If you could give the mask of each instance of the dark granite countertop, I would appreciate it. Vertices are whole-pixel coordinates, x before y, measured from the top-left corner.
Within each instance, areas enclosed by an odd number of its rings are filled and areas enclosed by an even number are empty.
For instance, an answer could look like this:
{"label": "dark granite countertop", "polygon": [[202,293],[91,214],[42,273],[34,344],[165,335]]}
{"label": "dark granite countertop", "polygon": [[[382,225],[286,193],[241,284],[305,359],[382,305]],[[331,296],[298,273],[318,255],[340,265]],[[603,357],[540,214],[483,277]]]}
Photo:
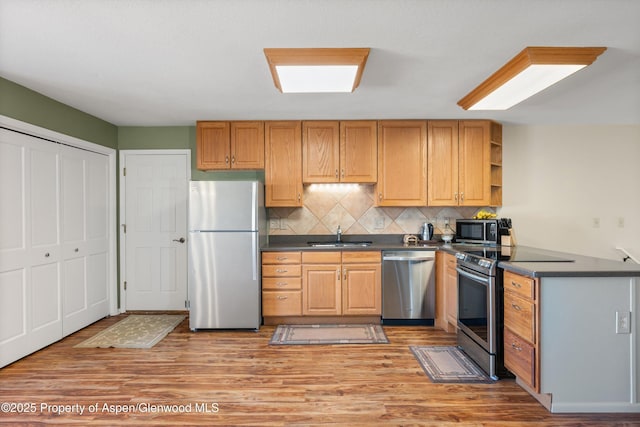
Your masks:
{"label": "dark granite countertop", "polygon": [[[632,263],[592,257],[523,246],[518,246],[512,249],[538,254],[541,259],[552,258],[570,260],[570,262],[540,262],[518,261],[516,256],[513,262],[506,255],[497,265],[504,270],[532,277],[640,277],[640,265]],[[347,251],[413,250],[442,251],[453,254],[460,252],[478,250],[479,245],[451,244],[445,244],[440,240],[434,240],[420,245],[404,245],[402,241],[403,235],[343,235],[343,242],[366,241],[372,241],[370,246],[325,247],[315,247],[308,245],[309,241],[329,242],[334,240],[335,236],[331,235],[275,235],[269,236],[269,244],[263,247],[261,251],[297,251],[302,250],[325,251]]]}
{"label": "dark granite countertop", "polygon": [[417,250],[434,251],[443,245],[443,241],[431,241],[426,244],[414,245],[405,245],[402,243],[403,235],[368,235],[342,235],[342,241],[346,243],[353,242],[372,242],[367,246],[348,246],[340,247],[312,246],[307,242],[330,242],[335,240],[335,235],[273,235],[269,236],[269,244],[260,249],[263,251],[298,251],[302,250],[325,251],[370,251],[393,250]]}
{"label": "dark granite countertop", "polygon": [[640,277],[640,265],[632,263],[567,253],[535,249],[549,254],[572,260],[572,262],[524,262],[500,261],[498,266],[504,270],[532,277]]}

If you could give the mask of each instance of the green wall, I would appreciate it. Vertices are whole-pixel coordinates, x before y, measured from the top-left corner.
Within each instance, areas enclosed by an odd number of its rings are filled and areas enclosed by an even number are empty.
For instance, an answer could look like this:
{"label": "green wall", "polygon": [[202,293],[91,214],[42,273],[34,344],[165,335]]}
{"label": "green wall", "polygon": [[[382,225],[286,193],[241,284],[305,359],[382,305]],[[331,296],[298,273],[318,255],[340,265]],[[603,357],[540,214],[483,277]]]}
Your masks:
{"label": "green wall", "polygon": [[116,149],[118,142],[118,128],[114,125],[98,118],[47,97],[32,90],[0,77],[0,114],[18,120],[58,132],[111,148]]}

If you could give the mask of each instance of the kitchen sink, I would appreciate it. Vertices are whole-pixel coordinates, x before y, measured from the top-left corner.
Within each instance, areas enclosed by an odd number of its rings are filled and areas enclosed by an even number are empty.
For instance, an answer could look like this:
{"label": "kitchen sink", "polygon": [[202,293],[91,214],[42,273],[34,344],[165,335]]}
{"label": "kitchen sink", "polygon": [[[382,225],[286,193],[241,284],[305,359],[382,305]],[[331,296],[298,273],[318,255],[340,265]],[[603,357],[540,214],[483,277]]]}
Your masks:
{"label": "kitchen sink", "polygon": [[335,241],[333,242],[307,242],[309,246],[316,247],[364,247],[372,245],[372,241],[361,241],[343,242],[339,242]]}

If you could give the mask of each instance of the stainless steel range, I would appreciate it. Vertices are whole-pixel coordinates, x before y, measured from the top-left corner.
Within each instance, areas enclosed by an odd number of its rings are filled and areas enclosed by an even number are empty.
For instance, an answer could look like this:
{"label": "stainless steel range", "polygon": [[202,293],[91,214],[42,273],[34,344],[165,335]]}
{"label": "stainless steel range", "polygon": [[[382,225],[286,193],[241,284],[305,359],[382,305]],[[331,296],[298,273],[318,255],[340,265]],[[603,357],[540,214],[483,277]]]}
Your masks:
{"label": "stainless steel range", "polygon": [[457,337],[458,345],[482,368],[495,380],[499,376],[511,376],[504,367],[502,352],[503,340],[502,334],[503,324],[502,291],[502,280],[497,267],[499,251],[495,248],[480,248],[469,251],[456,253],[458,278],[458,333]]}
{"label": "stainless steel range", "polygon": [[474,245],[460,245],[456,254],[458,278],[458,345],[482,368],[494,379],[514,376],[504,367],[503,356],[503,271],[498,266],[499,261],[524,262],[570,262],[574,261],[527,247],[509,247]]}

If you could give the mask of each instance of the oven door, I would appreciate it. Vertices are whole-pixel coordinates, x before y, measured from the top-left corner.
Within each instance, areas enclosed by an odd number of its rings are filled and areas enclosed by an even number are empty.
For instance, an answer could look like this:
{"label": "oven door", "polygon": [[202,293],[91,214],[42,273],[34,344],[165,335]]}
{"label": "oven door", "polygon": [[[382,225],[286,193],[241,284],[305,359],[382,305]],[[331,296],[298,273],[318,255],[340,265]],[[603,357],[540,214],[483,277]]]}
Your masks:
{"label": "oven door", "polygon": [[495,277],[484,275],[466,268],[459,264],[456,269],[458,273],[458,328],[491,354],[497,354],[496,318]]}

